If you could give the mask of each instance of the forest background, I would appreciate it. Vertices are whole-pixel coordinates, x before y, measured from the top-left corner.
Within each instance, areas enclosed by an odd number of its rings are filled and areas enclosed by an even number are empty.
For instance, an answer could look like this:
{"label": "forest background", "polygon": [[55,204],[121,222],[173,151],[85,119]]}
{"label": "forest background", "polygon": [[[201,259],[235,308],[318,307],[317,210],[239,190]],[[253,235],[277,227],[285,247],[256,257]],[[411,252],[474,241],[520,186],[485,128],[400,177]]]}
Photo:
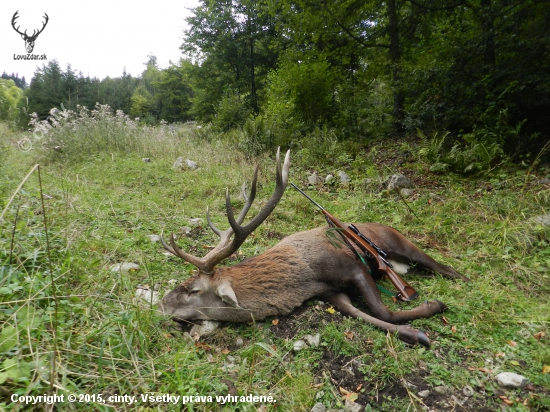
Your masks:
{"label": "forest background", "polygon": [[210,124],[214,132],[238,131],[242,148],[252,155],[279,145],[292,146],[315,131],[329,133],[342,140],[361,144],[368,140],[410,134],[432,137],[433,170],[451,169],[465,174],[490,168],[506,154],[516,158],[538,151],[548,139],[550,103],[550,7],[546,0],[448,0],[436,3],[421,1],[376,1],[338,0],[323,2],[304,0],[292,1],[204,0],[186,20],[189,28],[183,32],[182,59],[164,69],[158,68],[155,55],[149,55],[142,76],[134,77],[124,72],[120,77],[99,79],[87,77],[69,65],[64,70],[54,59],[37,69],[29,85],[16,74],[3,73],[0,90],[0,119],[17,128],[26,128],[34,111],[42,119],[47,118],[52,108],[75,110],[78,105],[93,108],[96,103],[106,104],[146,123],[196,121]]}

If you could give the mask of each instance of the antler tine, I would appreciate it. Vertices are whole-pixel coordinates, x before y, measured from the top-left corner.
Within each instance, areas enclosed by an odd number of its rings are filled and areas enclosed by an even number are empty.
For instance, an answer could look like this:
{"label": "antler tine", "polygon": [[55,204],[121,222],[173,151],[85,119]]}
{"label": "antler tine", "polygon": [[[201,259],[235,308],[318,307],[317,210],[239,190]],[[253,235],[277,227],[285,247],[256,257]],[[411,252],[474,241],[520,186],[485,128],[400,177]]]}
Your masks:
{"label": "antler tine", "polygon": [[[198,258],[183,251],[176,245],[173,233],[170,238],[170,245],[166,244],[161,234],[161,242],[167,251],[175,255],[192,264],[198,268],[200,272],[207,274],[212,274],[215,265],[222,261],[236,251],[244,241],[248,235],[260,225],[269,215],[275,207],[284,193],[288,180],[290,161],[290,151],[287,152],[282,170],[280,163],[280,149],[277,153],[276,180],[276,187],[274,192],[262,210],[245,226],[240,226],[250,208],[256,195],[257,178],[259,167],[256,167],[250,194],[243,209],[235,221],[231,205],[229,190],[226,190],[226,210],[228,219],[231,227],[224,231],[221,231],[212,223],[208,207],[206,213],[209,226],[220,238],[219,244],[202,258]],[[234,233],[235,237],[230,241]]]}
{"label": "antler tine", "polygon": [[[242,224],[255,198],[256,194],[258,173],[259,169],[259,165],[257,165],[255,169],[254,175],[251,187],[250,194],[246,199],[246,203],[241,212],[236,220],[238,224]],[[244,195],[246,196],[246,190],[243,190]]]}
{"label": "antler tine", "polygon": [[209,226],[214,233],[220,237],[222,236],[222,232],[215,226],[211,220],[210,214],[209,211],[209,207],[207,206],[206,210],[206,214],[207,222]]}
{"label": "antler tine", "polygon": [[226,197],[226,209],[229,222],[235,234],[235,236],[231,245],[233,252],[242,244],[248,235],[256,229],[272,212],[278,203],[285,191],[288,180],[290,164],[290,149],[286,154],[284,163],[281,170],[280,157],[280,149],[278,147],[276,159],[276,187],[272,195],[262,210],[246,225],[242,227],[235,219],[231,207],[229,196]]}
{"label": "antler tine", "polygon": [[[241,211],[237,219],[237,223],[241,224],[249,210],[255,198],[256,194],[257,179],[259,167],[259,164],[255,170],[249,197],[246,193],[245,185],[243,185],[242,193],[246,201],[245,205]],[[221,237],[223,232],[216,227],[211,220],[208,206],[206,212],[207,221],[209,226],[214,233]],[[231,234],[233,233],[232,228],[227,230],[231,230]]]}

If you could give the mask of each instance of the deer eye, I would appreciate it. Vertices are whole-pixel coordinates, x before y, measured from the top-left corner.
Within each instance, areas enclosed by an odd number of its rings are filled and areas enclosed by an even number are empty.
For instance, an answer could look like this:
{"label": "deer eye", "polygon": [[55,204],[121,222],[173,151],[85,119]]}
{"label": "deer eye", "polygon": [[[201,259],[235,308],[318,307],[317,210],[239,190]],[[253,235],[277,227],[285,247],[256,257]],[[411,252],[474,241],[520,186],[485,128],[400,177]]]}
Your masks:
{"label": "deer eye", "polygon": [[188,291],[188,295],[192,295],[196,294],[201,290],[197,289],[192,289]]}

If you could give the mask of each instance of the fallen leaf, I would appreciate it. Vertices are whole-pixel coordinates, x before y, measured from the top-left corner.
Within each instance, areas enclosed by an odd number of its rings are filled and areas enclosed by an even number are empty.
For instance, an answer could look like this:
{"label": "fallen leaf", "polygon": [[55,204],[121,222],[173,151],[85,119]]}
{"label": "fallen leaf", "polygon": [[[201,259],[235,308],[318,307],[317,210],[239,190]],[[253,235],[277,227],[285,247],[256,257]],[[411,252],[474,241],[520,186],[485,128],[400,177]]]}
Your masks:
{"label": "fallen leaf", "polygon": [[331,306],[325,310],[330,314],[334,314],[335,313],[335,309]]}
{"label": "fallen leaf", "polygon": [[353,332],[351,331],[347,331],[349,332],[344,332],[344,335],[350,340],[352,340],[354,336]]}
{"label": "fallen leaf", "polygon": [[279,321],[278,319],[273,319],[272,322],[273,325],[278,325]]}
{"label": "fallen leaf", "polygon": [[393,303],[397,303],[397,298],[394,296],[391,297],[391,298],[393,302]]}
{"label": "fallen leaf", "polygon": [[543,374],[550,373],[550,365],[544,365],[542,369],[542,372]]}
{"label": "fallen leaf", "polygon": [[457,329],[455,325],[454,324],[451,328],[451,331],[454,333],[458,332],[457,331]]}
{"label": "fallen leaf", "polygon": [[363,384],[360,384],[356,389],[357,392],[362,388]]}
{"label": "fallen leaf", "polygon": [[347,395],[351,392],[342,387],[339,387],[339,390],[342,395]]}
{"label": "fallen leaf", "polygon": [[444,316],[442,316],[442,320],[445,325],[448,325],[449,323],[448,319]]}
{"label": "fallen leaf", "polygon": [[510,365],[511,364],[515,366],[520,366],[520,363],[517,361],[514,360],[510,361]]}
{"label": "fallen leaf", "polygon": [[532,336],[537,340],[539,340],[545,336],[546,336],[546,333],[542,331],[537,333],[536,333]]}
{"label": "fallen leaf", "polygon": [[319,388],[324,386],[324,383],[319,383],[317,384],[313,384],[312,387],[315,388]]}
{"label": "fallen leaf", "polygon": [[225,355],[230,353],[230,350],[228,349],[224,349],[220,352]]}
{"label": "fallen leaf", "polygon": [[502,401],[508,405],[512,405],[513,403],[513,401],[508,399],[506,396],[502,395],[498,397],[502,400]]}
{"label": "fallen leaf", "polygon": [[503,358],[507,355],[503,352],[498,352],[500,353],[496,353],[495,356],[495,357],[499,358],[497,357],[503,357]]}
{"label": "fallen leaf", "polygon": [[468,367],[468,370],[473,371],[477,370],[486,373],[492,373],[492,370],[490,370],[486,368],[470,367]]}
{"label": "fallen leaf", "polygon": [[512,347],[516,347],[518,346],[517,342],[510,340],[507,343]]}
{"label": "fallen leaf", "polygon": [[358,398],[358,394],[354,392],[349,391],[342,387],[339,387],[339,390],[342,395],[342,399],[353,401],[357,400]]}
{"label": "fallen leaf", "polygon": [[432,199],[428,199],[428,204],[432,205],[430,204],[432,204]]}

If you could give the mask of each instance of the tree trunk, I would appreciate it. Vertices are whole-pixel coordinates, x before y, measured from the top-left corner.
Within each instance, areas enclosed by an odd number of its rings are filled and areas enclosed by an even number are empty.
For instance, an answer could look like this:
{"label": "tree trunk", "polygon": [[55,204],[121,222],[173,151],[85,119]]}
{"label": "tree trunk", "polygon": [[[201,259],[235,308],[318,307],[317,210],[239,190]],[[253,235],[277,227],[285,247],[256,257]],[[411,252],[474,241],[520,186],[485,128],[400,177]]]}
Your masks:
{"label": "tree trunk", "polygon": [[486,71],[493,71],[496,65],[496,57],[494,37],[494,21],[492,13],[491,0],[481,0],[480,6],[482,35],[485,48],[484,51],[484,63]]}
{"label": "tree trunk", "polygon": [[402,122],[404,115],[404,109],[405,97],[401,86],[400,67],[401,53],[400,48],[398,20],[396,0],[388,0],[387,4],[388,10],[389,23],[390,45],[389,50],[392,67],[393,87],[393,108],[392,115],[394,119],[395,128],[399,131],[402,127]]}

